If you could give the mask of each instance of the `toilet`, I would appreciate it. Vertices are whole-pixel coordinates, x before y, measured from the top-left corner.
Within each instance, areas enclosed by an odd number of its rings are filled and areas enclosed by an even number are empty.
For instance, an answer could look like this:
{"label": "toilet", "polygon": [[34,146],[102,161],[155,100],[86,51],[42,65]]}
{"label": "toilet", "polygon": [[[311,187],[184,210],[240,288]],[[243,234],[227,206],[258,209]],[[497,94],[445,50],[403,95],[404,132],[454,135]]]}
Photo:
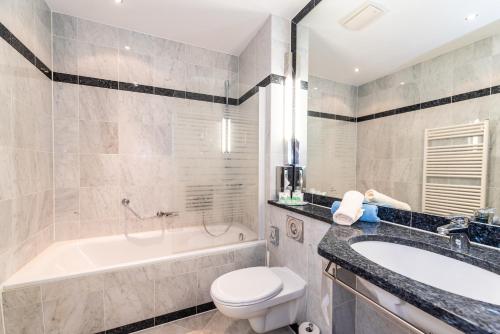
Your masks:
{"label": "toilet", "polygon": [[285,267],[251,267],[230,272],[217,278],[211,285],[211,297],[218,310],[227,317],[239,319],[248,319],[253,330],[258,333],[263,333],[295,323],[299,307],[299,300],[305,293],[306,282],[291,270]]}

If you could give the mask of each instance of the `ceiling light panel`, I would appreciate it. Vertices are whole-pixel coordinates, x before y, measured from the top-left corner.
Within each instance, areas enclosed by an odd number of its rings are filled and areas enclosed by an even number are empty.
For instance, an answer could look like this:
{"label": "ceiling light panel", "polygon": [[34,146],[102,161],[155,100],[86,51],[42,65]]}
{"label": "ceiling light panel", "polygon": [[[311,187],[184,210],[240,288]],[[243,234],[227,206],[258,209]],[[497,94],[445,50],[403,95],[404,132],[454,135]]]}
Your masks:
{"label": "ceiling light panel", "polygon": [[370,2],[368,2],[350,14],[344,19],[340,22],[344,27],[350,30],[360,30],[366,27],[371,24],[376,20],[380,18],[385,12],[380,5]]}

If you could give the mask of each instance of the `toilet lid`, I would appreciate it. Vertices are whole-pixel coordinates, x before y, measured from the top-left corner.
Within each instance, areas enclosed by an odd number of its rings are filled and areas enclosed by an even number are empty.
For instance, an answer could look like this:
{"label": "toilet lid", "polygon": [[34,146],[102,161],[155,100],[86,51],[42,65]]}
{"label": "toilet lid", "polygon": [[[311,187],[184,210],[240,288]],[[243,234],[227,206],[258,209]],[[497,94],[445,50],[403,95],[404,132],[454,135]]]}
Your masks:
{"label": "toilet lid", "polygon": [[283,283],[281,279],[267,267],[252,267],[234,271],[221,276],[214,281],[211,288],[211,293],[213,298],[224,304],[231,305],[249,305],[261,302],[276,296],[283,289]]}

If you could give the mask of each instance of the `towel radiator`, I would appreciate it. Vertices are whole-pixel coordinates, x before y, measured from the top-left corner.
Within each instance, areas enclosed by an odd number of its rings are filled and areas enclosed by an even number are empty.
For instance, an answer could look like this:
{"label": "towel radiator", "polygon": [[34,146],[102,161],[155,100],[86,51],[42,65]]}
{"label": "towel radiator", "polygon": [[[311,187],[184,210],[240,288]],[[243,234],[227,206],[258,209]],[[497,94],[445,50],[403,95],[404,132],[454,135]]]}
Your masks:
{"label": "towel radiator", "polygon": [[471,215],[475,210],[486,206],[487,175],[489,140],[489,122],[485,121],[425,130],[423,178],[423,191],[422,195],[423,211],[430,214],[447,215]]}

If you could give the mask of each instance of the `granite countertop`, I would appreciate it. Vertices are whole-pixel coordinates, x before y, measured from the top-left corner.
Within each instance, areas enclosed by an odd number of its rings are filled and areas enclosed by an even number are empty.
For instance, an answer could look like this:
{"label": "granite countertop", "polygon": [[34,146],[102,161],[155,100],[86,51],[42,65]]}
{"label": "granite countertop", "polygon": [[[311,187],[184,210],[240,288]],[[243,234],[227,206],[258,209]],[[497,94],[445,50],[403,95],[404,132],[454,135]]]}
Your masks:
{"label": "granite countertop", "polygon": [[[358,222],[350,226],[342,226],[334,223],[329,208],[312,205],[293,207],[270,201],[269,204],[283,208],[287,210],[332,224],[330,229],[323,238],[318,247],[318,253],[323,257],[333,262],[426,312],[456,328],[466,333],[500,333],[500,306],[478,301],[435,288],[389,270],[369,260],[352,249],[350,245],[357,242],[368,240],[384,241],[401,244],[427,250],[463,261],[496,273],[500,275],[500,251],[495,249],[472,244],[470,252],[466,255],[450,250],[448,238],[436,234],[409,228],[386,222],[374,223]],[[491,287],[495,289],[500,287]]]}

